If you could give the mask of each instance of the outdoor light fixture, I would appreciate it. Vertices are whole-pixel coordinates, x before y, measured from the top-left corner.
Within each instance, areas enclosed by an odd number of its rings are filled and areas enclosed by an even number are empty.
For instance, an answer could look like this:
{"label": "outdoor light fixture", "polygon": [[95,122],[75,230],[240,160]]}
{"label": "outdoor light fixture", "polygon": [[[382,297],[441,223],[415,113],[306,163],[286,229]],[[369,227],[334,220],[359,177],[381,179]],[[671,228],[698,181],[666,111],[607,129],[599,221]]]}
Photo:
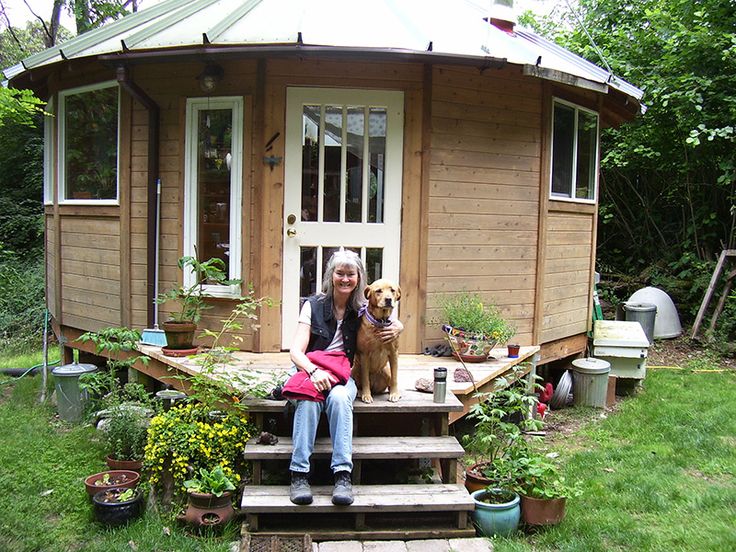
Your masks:
{"label": "outdoor light fixture", "polygon": [[221,66],[213,63],[207,63],[203,71],[198,75],[197,79],[199,80],[200,88],[207,93],[213,92],[216,87],[218,82],[224,77],[224,72]]}

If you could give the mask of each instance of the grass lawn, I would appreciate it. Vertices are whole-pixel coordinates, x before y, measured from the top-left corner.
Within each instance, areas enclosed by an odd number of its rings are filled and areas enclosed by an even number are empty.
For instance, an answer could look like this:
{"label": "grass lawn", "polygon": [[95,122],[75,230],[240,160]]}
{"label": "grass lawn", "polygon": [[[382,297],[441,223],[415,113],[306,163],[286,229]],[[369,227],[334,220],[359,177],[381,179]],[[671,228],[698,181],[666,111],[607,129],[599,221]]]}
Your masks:
{"label": "grass lawn", "polygon": [[[683,370],[650,370],[642,393],[620,402],[615,412],[605,414],[591,409],[567,409],[553,413],[544,447],[561,455],[568,479],[580,481],[585,494],[569,503],[567,516],[561,526],[511,538],[494,540],[495,551],[558,550],[602,551],[619,550],[662,550],[671,551],[736,550],[736,412],[736,372],[694,372],[688,368],[708,369],[718,367],[702,360]],[[103,451],[92,427],[64,425],[54,417],[54,407],[37,405],[39,377],[15,380],[0,378],[0,551],[225,551],[238,536],[239,526],[234,524],[221,536],[196,536],[187,532],[172,518],[150,512],[127,527],[109,531],[95,524],[82,482],[85,476],[104,469]],[[26,366],[38,363],[38,359],[28,357]],[[18,360],[3,365],[25,366]]]}

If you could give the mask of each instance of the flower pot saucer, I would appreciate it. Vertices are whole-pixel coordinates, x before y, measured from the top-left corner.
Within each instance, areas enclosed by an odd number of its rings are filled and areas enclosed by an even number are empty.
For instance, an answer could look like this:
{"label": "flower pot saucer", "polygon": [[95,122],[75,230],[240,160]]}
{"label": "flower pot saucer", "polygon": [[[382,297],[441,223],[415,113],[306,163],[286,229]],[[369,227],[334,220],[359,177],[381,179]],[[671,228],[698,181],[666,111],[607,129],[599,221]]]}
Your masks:
{"label": "flower pot saucer", "polygon": [[166,347],[162,347],[162,352],[165,356],[174,357],[184,357],[196,354],[200,348],[197,347],[185,349],[171,349]]}

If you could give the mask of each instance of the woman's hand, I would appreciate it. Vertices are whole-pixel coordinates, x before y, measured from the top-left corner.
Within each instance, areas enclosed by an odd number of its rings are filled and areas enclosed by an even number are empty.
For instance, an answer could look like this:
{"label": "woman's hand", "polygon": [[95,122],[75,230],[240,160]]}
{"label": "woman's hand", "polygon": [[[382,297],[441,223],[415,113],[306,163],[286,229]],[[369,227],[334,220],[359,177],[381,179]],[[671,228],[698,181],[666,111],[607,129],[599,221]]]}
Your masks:
{"label": "woman's hand", "polygon": [[316,369],[311,373],[310,379],[317,390],[321,392],[326,392],[330,390],[332,386],[332,384],[328,374],[326,371],[320,369]]}
{"label": "woman's hand", "polygon": [[391,325],[386,328],[376,329],[376,333],[380,340],[386,343],[392,342],[399,338],[400,335],[404,328],[400,321],[394,320]]}

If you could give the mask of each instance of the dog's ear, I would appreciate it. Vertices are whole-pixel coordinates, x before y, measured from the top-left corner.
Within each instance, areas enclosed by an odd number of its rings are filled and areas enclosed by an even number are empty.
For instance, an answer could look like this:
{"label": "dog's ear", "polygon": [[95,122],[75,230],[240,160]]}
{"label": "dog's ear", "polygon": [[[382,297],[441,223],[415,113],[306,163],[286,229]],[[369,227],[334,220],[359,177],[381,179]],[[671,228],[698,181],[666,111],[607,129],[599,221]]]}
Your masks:
{"label": "dog's ear", "polygon": [[366,286],[364,290],[364,295],[366,299],[369,299],[372,292],[372,290],[370,286]]}
{"label": "dog's ear", "polygon": [[397,285],[396,288],[395,298],[397,301],[400,300],[402,294],[400,286]]}

